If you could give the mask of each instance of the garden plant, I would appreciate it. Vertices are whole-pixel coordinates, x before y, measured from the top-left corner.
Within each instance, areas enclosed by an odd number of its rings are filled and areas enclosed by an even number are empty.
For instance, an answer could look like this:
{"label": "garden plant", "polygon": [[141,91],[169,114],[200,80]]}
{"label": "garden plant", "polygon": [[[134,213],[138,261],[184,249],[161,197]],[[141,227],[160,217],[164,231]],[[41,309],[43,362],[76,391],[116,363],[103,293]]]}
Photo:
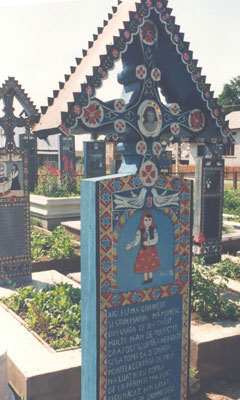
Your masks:
{"label": "garden plant", "polygon": [[56,259],[69,258],[74,255],[74,249],[72,245],[72,239],[70,235],[66,233],[63,227],[59,226],[48,235],[38,231],[33,231],[31,234],[31,252],[33,260],[38,261],[41,257],[46,256],[52,259]]}
{"label": "garden plant", "polygon": [[30,328],[35,332],[47,343],[54,349],[62,349],[72,347],[80,346],[81,340],[81,333],[80,329],[81,321],[81,315],[80,288],[74,288],[71,284],[65,283],[61,283],[53,286],[49,286],[37,292],[36,288],[32,286],[25,287],[18,289],[17,293],[7,298],[2,296],[1,301],[23,319]]}
{"label": "garden plant", "polygon": [[231,214],[237,217],[240,217],[240,190],[238,189],[234,189],[230,188],[232,189],[225,189],[224,192],[224,207],[223,209],[224,213],[229,214]]}
{"label": "garden plant", "polygon": [[219,320],[238,320],[240,317],[240,310],[239,305],[231,301],[224,301],[221,294],[226,291],[228,278],[226,276],[222,276],[220,282],[216,283],[216,279],[219,275],[219,270],[209,266],[205,267],[202,259],[195,258],[192,265],[192,282],[191,305],[191,311],[196,314],[202,320],[206,322],[213,322]]}
{"label": "garden plant", "polygon": [[35,190],[34,189],[34,194],[39,195],[50,197],[65,197],[80,196],[80,180],[77,171],[74,171],[73,163],[69,163],[67,157],[63,158],[64,164],[64,169],[62,173],[48,162],[46,163],[45,167],[39,169],[39,177],[38,184]]}

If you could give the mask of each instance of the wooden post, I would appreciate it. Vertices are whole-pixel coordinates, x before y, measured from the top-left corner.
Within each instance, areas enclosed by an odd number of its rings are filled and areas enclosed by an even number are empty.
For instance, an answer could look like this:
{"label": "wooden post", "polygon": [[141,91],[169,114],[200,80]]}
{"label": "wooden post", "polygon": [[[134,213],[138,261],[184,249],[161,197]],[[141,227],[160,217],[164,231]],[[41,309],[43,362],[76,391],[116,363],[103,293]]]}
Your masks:
{"label": "wooden post", "polygon": [[238,173],[237,171],[234,171],[233,176],[233,187],[236,191],[237,187]]}

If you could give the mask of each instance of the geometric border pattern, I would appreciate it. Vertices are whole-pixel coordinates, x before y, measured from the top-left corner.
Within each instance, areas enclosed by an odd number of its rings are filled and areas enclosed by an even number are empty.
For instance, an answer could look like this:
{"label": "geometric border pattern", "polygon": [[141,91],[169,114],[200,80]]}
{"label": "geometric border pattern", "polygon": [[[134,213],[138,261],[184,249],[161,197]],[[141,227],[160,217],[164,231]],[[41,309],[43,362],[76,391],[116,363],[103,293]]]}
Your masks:
{"label": "geometric border pattern", "polygon": [[[112,193],[142,187],[138,174],[132,176],[104,179],[99,182],[99,234],[100,288],[100,352],[99,357],[100,377],[99,386],[100,400],[106,399],[106,363],[107,359],[106,350],[106,309],[109,307],[120,306],[160,299],[165,297],[179,294],[183,294],[182,339],[182,365],[181,400],[186,400],[187,392],[188,328],[189,298],[190,251],[190,218],[185,218],[190,215],[191,200],[190,189],[190,182],[175,177],[159,176],[155,186],[160,188],[167,189],[178,190],[180,194],[180,214],[179,219],[169,211],[164,211],[169,213],[170,218],[176,218],[178,227],[175,232],[175,239],[179,241],[179,250],[176,260],[178,267],[178,272],[173,283],[144,290],[137,290],[120,293],[116,293],[112,284],[112,259],[115,266],[116,248],[113,243],[117,238],[112,234],[113,225],[111,219],[108,224],[105,217],[111,218],[112,214]],[[134,212],[130,211],[129,217]],[[124,224],[124,220],[119,219]]]}

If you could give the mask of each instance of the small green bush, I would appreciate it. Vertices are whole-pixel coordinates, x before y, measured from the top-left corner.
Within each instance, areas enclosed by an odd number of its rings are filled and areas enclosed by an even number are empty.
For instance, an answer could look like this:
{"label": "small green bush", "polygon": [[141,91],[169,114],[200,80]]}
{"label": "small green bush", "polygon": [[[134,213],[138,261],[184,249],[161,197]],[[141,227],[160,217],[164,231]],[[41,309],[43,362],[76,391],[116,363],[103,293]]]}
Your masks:
{"label": "small green bush", "polygon": [[74,254],[74,249],[71,240],[72,240],[70,235],[66,233],[63,227],[59,226],[53,230],[49,236],[41,232],[35,231],[31,232],[31,252],[32,256],[35,261],[44,256],[47,256],[53,259],[59,259],[72,257]]}
{"label": "small green bush", "polygon": [[71,284],[65,283],[61,283],[53,286],[49,286],[37,292],[35,286],[29,286],[25,288],[20,288],[17,293],[7,298],[4,297],[0,299],[7,307],[11,309],[24,320],[31,329],[35,332],[54,349],[62,349],[75,346],[79,346],[81,341],[81,331],[80,327],[81,323],[81,302],[80,298],[81,294],[79,288],[74,288]]}
{"label": "small green bush", "polygon": [[228,257],[218,263],[212,265],[215,268],[216,274],[229,278],[240,281],[240,264],[235,262]]}
{"label": "small green bush", "polygon": [[224,205],[223,209],[224,213],[231,214],[235,215],[240,216],[240,191],[239,189],[233,190],[235,189],[228,189],[224,190]]}
{"label": "small green bush", "polygon": [[223,277],[221,282],[218,284],[214,283],[216,276],[216,272],[208,267],[203,267],[199,265],[195,262],[193,262],[192,269],[192,291],[191,304],[192,312],[196,312],[203,321],[208,322],[213,322],[219,320],[237,320],[240,316],[240,310],[237,304],[230,301],[223,300],[221,295],[224,290],[228,287],[226,286],[227,278]]}

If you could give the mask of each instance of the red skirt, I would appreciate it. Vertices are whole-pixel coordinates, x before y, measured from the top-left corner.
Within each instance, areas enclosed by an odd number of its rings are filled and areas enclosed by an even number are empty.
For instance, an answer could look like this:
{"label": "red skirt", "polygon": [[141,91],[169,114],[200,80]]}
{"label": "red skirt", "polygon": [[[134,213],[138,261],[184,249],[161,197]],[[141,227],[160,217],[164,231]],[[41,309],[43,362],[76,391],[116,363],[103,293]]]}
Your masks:
{"label": "red skirt", "polygon": [[143,273],[152,272],[160,268],[160,263],[156,247],[153,247],[149,246],[145,248],[141,248],[138,252],[135,263],[134,268],[134,272],[137,273]]}

